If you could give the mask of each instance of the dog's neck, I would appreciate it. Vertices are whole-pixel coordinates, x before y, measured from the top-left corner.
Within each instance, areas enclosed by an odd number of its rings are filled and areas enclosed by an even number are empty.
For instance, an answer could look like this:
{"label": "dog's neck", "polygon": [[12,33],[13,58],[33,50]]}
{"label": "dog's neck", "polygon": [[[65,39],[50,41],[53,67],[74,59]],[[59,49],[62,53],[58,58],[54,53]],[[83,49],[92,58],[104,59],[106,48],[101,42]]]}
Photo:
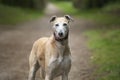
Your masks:
{"label": "dog's neck", "polygon": [[64,55],[68,55],[69,54],[65,52],[68,51],[69,51],[68,40],[68,39],[63,40],[61,41],[57,41],[54,36],[53,34],[51,37],[51,44],[55,49],[56,47],[58,51],[57,52],[57,56],[58,54],[57,59],[58,57],[62,60],[59,61],[62,61]]}
{"label": "dog's neck", "polygon": [[56,40],[53,34],[50,38],[50,42],[51,40],[50,44],[55,48],[56,48],[57,52],[57,58],[59,58],[61,63],[62,59],[63,61],[63,56],[68,55],[70,54],[66,53],[66,51],[69,52],[69,50],[68,39],[66,39],[62,41],[61,42]]}
{"label": "dog's neck", "polygon": [[55,35],[54,37],[54,33],[51,37],[53,45],[54,44],[56,44],[56,46],[62,46],[67,47],[68,45],[68,37],[63,39],[64,40],[56,40]]}

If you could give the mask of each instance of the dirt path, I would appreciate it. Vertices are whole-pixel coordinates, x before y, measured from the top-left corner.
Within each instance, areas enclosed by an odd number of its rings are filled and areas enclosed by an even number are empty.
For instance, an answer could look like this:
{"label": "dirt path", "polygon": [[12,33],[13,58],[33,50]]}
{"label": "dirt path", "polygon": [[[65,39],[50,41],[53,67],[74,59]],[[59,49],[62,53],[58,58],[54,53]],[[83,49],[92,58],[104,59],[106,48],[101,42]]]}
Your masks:
{"label": "dirt path", "polygon": [[[46,15],[41,18],[37,20],[28,22],[23,24],[17,25],[16,28],[9,30],[5,30],[1,32],[0,33],[0,80],[27,80],[29,66],[28,68],[28,58],[33,42],[39,38],[43,36],[50,36],[51,33],[52,35],[51,25],[49,22],[49,18],[53,15],[63,16],[63,13],[57,8],[54,5],[50,4],[49,5],[46,10]],[[75,20],[72,24],[71,22],[70,35],[70,45],[72,53],[72,68],[69,76],[70,80],[89,80],[91,71],[89,61],[90,56],[90,52],[87,48],[85,44],[85,38],[82,34],[82,31],[84,31],[88,25],[90,23],[88,22],[83,20],[79,20],[76,18],[73,19]],[[37,74],[37,79],[35,80],[39,80],[39,76]]]}

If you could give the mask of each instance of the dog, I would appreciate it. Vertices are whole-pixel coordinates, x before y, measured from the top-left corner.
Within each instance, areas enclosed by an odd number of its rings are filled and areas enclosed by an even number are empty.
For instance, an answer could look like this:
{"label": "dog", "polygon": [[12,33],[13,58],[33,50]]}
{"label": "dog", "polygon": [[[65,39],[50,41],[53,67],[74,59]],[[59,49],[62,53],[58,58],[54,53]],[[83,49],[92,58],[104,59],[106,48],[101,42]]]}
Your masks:
{"label": "dog", "polygon": [[52,30],[53,28],[53,33],[51,37],[48,38],[46,37],[41,38],[34,43],[29,57],[29,63],[30,69],[29,73],[28,80],[35,80],[35,76],[38,69],[40,68],[41,76],[43,79],[48,80],[52,80],[56,77],[58,76],[62,76],[62,80],[68,80],[68,75],[70,71],[71,67],[71,54],[68,42],[69,32],[69,22],[73,21],[73,19],[68,15],[63,16],[65,17],[59,17],[55,16],[51,17],[50,21],[53,25]]}

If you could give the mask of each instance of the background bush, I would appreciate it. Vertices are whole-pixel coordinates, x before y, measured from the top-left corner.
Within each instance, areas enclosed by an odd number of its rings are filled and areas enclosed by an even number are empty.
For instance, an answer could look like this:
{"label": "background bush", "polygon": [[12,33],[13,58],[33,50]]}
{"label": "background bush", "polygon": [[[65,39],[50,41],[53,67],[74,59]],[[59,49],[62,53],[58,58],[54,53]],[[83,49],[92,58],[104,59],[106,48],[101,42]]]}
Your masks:
{"label": "background bush", "polygon": [[0,0],[1,3],[4,4],[12,6],[17,6],[25,8],[31,8],[35,9],[40,10],[44,9],[46,1],[44,0]]}
{"label": "background bush", "polygon": [[73,6],[76,8],[80,9],[84,9],[97,8],[103,7],[105,4],[112,2],[116,2],[116,1],[120,2],[120,0],[73,0]]}
{"label": "background bush", "polygon": [[49,0],[52,1],[73,1],[71,0]]}

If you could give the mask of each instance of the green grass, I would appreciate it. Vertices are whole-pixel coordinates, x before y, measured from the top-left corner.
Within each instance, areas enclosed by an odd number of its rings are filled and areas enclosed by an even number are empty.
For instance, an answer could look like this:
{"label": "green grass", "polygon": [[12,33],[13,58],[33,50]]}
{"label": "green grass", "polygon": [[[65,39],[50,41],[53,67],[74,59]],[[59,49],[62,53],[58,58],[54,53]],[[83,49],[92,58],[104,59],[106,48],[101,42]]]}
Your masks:
{"label": "green grass", "polygon": [[81,18],[82,19],[86,19],[95,21],[96,23],[108,25],[120,25],[120,20],[119,16],[113,15],[114,14],[109,14],[108,11],[111,11],[115,9],[120,9],[120,3],[110,4],[106,6],[101,9],[97,9],[85,10],[78,10],[74,8],[71,2],[55,2],[55,3],[59,8],[65,12],[65,14],[75,15],[76,16]]}
{"label": "green grass", "polygon": [[62,1],[58,2],[54,2],[55,5],[59,7],[62,11],[64,11],[65,14],[70,14],[74,15],[78,14],[79,11],[73,7],[71,2],[67,2]]}
{"label": "green grass", "polygon": [[17,7],[12,7],[0,4],[0,24],[10,24],[12,25],[16,24],[29,20],[34,19],[40,17],[43,13],[39,11],[32,10],[28,9],[24,9]]}
{"label": "green grass", "polygon": [[120,80],[120,30],[118,29],[109,29],[107,30],[91,30],[86,32],[85,35],[88,36],[88,46],[93,52],[91,59],[92,59],[93,63],[99,66],[100,67],[96,69],[93,75],[96,75],[100,77],[96,80]]}

